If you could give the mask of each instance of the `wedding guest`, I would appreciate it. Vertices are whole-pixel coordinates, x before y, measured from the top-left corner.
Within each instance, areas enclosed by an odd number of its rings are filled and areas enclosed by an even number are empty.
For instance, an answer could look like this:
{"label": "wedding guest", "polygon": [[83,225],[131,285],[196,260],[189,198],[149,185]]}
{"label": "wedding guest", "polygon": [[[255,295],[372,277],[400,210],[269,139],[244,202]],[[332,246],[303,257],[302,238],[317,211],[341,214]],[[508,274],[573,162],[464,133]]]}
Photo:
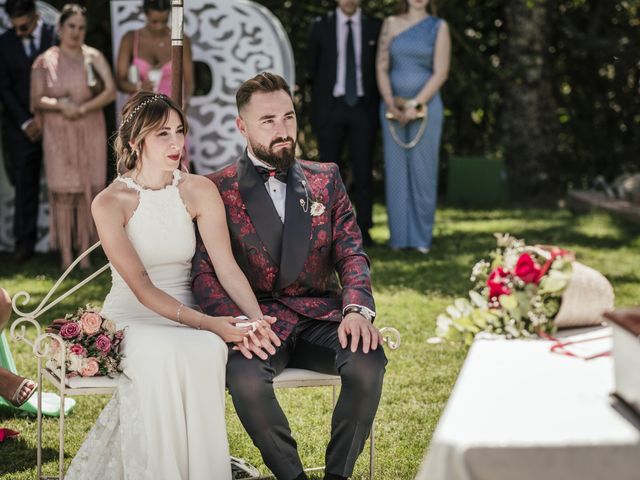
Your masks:
{"label": "wedding guest", "polygon": [[[229,352],[226,379],[237,414],[255,445],[259,448],[265,463],[278,479],[307,479],[285,415],[274,394],[273,379],[288,365],[341,376],[342,388],[332,418],[331,438],[326,451],[326,479],[344,479],[349,477],[369,435],[381,395],[386,360],[379,331],[373,325],[375,310],[369,273],[369,260],[362,247],[362,236],[336,164],[311,162],[295,159],[297,123],[289,86],[281,76],[264,72],[244,82],[236,93],[238,113],[236,123],[247,144],[243,155],[236,164],[208,177],[218,188],[227,213],[229,233],[235,258],[247,276],[264,312],[277,318],[273,328],[283,344],[267,358],[239,343]],[[242,313],[221,281],[215,259],[210,257],[206,236],[201,235],[193,261],[193,292],[201,308],[210,315],[238,315]]]}
{"label": "wedding guest", "polygon": [[439,90],[447,79],[450,63],[450,37],[447,23],[435,15],[433,3],[428,0],[399,0],[399,14],[385,19],[378,44],[377,67],[377,80],[382,99],[379,113],[382,122],[385,169],[386,193],[391,249],[412,248],[423,254],[428,253],[431,246],[437,194],[438,164],[443,118],[443,106]]}
{"label": "wedding guest", "polygon": [[353,182],[352,198],[356,211],[357,222],[362,233],[364,246],[372,245],[369,230],[372,226],[373,179],[373,155],[378,124],[377,115],[379,96],[375,80],[375,52],[381,25],[380,19],[364,14],[359,7],[360,0],[337,0],[337,8],[324,16],[316,18],[311,26],[308,43],[308,73],[311,77],[312,87],[311,122],[318,141],[320,161],[342,163],[341,158],[346,145],[348,146],[349,158],[348,164],[351,170]]}
{"label": "wedding guest", "polygon": [[[128,32],[123,36],[118,52],[116,70],[116,80],[118,89],[122,92],[132,94],[140,90],[153,91],[171,96],[172,83],[171,42],[171,31],[167,23],[171,10],[171,0],[144,0],[143,8],[146,19],[146,23],[144,27],[138,30]],[[183,50],[183,110],[187,111],[190,99],[193,94],[193,64],[190,38],[184,35]],[[188,146],[186,145],[182,165],[183,169],[188,170],[189,166]]]}
{"label": "wedding guest", "polygon": [[112,287],[104,302],[102,314],[115,322],[118,329],[126,328],[123,343],[123,373],[119,378],[117,392],[106,407],[72,462],[65,479],[93,480],[119,478],[136,479],[231,480],[231,470],[225,423],[225,368],[227,357],[227,342],[246,342],[257,339],[247,326],[237,326],[238,319],[228,316],[211,316],[196,309],[190,286],[191,261],[196,243],[194,224],[198,228],[225,290],[242,312],[254,320],[257,334],[264,335],[277,345],[279,341],[268,325],[276,319],[264,317],[249,284],[234,259],[227,230],[224,208],[217,189],[204,177],[181,172],[178,168],[188,126],[185,115],[168,96],[139,91],[124,106],[115,145],[117,157],[125,172],[95,198],[92,210],[102,245],[111,265]]}
{"label": "wedding guest", "polygon": [[[171,9],[171,0],[144,0],[143,7],[146,19],[146,25],[141,29],[127,32],[123,37],[118,51],[116,71],[117,88],[123,92],[132,94],[140,90],[153,91],[171,96],[171,30],[167,24]],[[185,35],[183,54],[183,110],[186,110],[193,91],[193,65],[190,40]]]}
{"label": "wedding guest", "polygon": [[[50,204],[50,239],[52,248],[60,250],[63,269],[72,263],[74,245],[82,252],[96,239],[95,228],[90,213],[90,205],[93,198],[105,186],[107,161],[105,120],[102,108],[115,99],[115,87],[108,63],[100,52],[84,44],[86,25],[86,9],[76,4],[68,4],[63,7],[59,22],[60,45],[51,47],[38,57],[33,64],[31,84],[31,95],[34,111],[41,119],[43,127],[43,140],[46,174]],[[89,89],[89,75],[99,76],[104,84],[104,89],[96,95]],[[83,259],[82,267],[88,267],[88,259]]]}
{"label": "wedding guest", "polygon": [[[0,366],[0,396],[16,407],[18,407],[25,403],[33,394],[36,390],[37,384],[31,380],[25,378],[15,374]],[[6,290],[0,287],[0,333],[9,321],[11,313],[11,300]]]}
{"label": "wedding guest", "polygon": [[37,238],[37,223],[39,199],[39,188],[42,158],[41,127],[40,120],[30,112],[30,80],[32,63],[39,54],[49,48],[54,43],[54,27],[44,23],[36,9],[35,0],[6,0],[5,9],[11,23],[12,27],[0,36],[0,100],[2,104],[5,145],[8,157],[9,176],[15,188],[14,217],[13,231],[15,240],[14,256],[16,261],[20,263],[29,259],[33,254]]}

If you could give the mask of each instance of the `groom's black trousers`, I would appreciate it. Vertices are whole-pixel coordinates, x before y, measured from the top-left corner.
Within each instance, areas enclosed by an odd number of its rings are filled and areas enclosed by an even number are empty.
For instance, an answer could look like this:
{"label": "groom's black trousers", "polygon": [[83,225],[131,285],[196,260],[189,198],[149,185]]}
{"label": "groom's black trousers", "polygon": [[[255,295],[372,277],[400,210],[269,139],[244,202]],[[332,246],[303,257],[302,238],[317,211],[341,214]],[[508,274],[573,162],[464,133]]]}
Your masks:
{"label": "groom's black trousers", "polygon": [[286,417],[276,399],[272,379],[286,367],[302,368],[330,374],[340,374],[342,387],[332,418],[331,438],[326,451],[326,473],[347,477],[351,475],[356,461],[363,449],[374,419],[381,395],[384,374],[387,361],[382,346],[364,355],[360,345],[355,353],[351,352],[349,345],[345,350],[340,346],[337,333],[339,323],[302,318],[291,334],[275,354],[264,361],[255,356],[250,361],[237,351],[229,350],[226,381],[237,413],[244,427],[261,453],[265,463],[279,480],[292,480],[302,473],[303,467]]}

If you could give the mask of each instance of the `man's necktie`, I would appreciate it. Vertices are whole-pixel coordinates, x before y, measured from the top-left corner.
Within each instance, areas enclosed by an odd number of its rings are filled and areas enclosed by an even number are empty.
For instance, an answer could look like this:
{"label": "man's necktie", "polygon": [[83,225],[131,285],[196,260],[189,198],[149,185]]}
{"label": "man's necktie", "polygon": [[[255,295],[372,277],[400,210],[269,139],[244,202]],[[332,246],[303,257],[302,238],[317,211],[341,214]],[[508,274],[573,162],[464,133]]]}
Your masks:
{"label": "man's necktie", "polygon": [[345,102],[350,106],[354,106],[358,101],[356,70],[356,63],[354,41],[351,19],[346,22],[348,28],[346,47],[346,65],[345,88]]}
{"label": "man's necktie", "polygon": [[33,35],[29,35],[29,55],[28,55],[30,59],[34,59],[35,58],[37,53],[37,49],[35,43],[34,37]]}
{"label": "man's necktie", "polygon": [[283,171],[272,169],[268,169],[261,166],[255,166],[256,170],[263,180],[266,183],[271,176],[282,182],[286,184],[287,182],[287,171]]}

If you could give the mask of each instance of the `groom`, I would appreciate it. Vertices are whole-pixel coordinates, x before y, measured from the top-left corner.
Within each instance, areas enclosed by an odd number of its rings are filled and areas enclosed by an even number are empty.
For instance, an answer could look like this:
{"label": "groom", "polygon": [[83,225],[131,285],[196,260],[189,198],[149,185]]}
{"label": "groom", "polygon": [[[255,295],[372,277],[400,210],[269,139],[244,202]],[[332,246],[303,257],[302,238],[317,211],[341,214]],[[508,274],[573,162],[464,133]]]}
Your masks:
{"label": "groom", "polygon": [[[349,476],[370,432],[380,398],[386,361],[379,332],[372,324],[375,314],[369,272],[369,260],[362,248],[362,237],[337,166],[332,163],[318,163],[294,159],[298,126],[289,87],[282,77],[269,73],[262,73],[242,84],[236,95],[238,111],[237,126],[247,142],[247,148],[238,163],[208,177],[216,184],[225,205],[232,246],[237,261],[249,280],[265,314],[278,318],[272,328],[283,343],[276,350],[267,337],[260,338],[261,346],[237,344],[229,353],[227,368],[227,384],[240,420],[262,455],[265,463],[279,480],[306,479],[289,424],[274,394],[272,380],[287,366],[341,375],[342,388],[332,419],[331,438],[326,451],[326,479],[341,479]],[[193,291],[200,306],[207,314],[240,316],[241,312],[228,296],[218,281],[203,242],[199,239],[193,263]]]}

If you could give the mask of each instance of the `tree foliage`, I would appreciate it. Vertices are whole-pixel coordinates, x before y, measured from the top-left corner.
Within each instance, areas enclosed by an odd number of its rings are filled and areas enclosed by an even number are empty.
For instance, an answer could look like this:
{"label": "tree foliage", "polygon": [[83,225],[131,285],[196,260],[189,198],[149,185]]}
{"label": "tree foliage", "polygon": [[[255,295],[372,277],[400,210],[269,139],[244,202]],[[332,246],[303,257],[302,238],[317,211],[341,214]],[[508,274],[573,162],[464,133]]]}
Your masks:
{"label": "tree foliage", "polygon": [[[437,2],[437,14],[449,22],[452,39],[452,66],[450,76],[443,89],[446,116],[443,140],[442,164],[446,167],[447,158],[452,155],[491,155],[505,158],[514,189],[531,193],[542,187],[561,191],[569,185],[583,186],[600,173],[610,178],[622,172],[637,170],[640,151],[640,64],[638,53],[640,42],[640,0],[450,0]],[[308,126],[309,82],[305,81],[305,53],[308,28],[313,18],[335,8],[335,0],[258,0],[279,18],[289,36],[295,54],[298,104],[302,127],[301,142],[305,154],[314,155],[315,141]],[[109,51],[108,0],[82,1],[90,10],[88,42]],[[370,14],[385,17],[395,12],[397,0],[362,0],[362,8]],[[541,17],[545,28],[530,28]],[[59,8],[64,2],[56,0],[50,2]]]}
{"label": "tree foliage", "polygon": [[[443,89],[446,116],[443,141],[443,164],[450,155],[486,154],[504,157],[510,167],[511,185],[529,187],[528,193],[544,185],[557,190],[571,185],[582,186],[599,174],[611,177],[624,171],[637,170],[640,156],[640,64],[637,53],[640,42],[640,0],[449,0],[437,3],[437,14],[448,21],[452,37],[452,64],[450,76]],[[280,18],[291,40],[295,54],[300,97],[306,105],[309,99],[309,85],[305,81],[304,60],[308,26],[314,17],[336,7],[333,0],[297,1],[259,0]],[[508,95],[525,94],[531,89],[547,93],[553,98],[534,97],[539,113],[526,122],[515,122],[518,112],[506,113]],[[540,10],[545,26],[538,31],[537,44],[544,47],[538,52],[531,52],[526,45],[517,45],[529,25],[526,12],[513,16],[508,13],[519,9]],[[395,13],[396,2],[392,0],[363,0],[362,7],[369,13],[382,17]],[[542,79],[528,78],[529,70],[527,62],[533,60],[543,62]],[[531,158],[530,151],[543,152],[533,156],[534,165],[519,169],[520,159]],[[534,126],[545,134],[531,139],[531,130]],[[551,145],[533,145],[538,138]],[[521,112],[522,118],[532,112]]]}

